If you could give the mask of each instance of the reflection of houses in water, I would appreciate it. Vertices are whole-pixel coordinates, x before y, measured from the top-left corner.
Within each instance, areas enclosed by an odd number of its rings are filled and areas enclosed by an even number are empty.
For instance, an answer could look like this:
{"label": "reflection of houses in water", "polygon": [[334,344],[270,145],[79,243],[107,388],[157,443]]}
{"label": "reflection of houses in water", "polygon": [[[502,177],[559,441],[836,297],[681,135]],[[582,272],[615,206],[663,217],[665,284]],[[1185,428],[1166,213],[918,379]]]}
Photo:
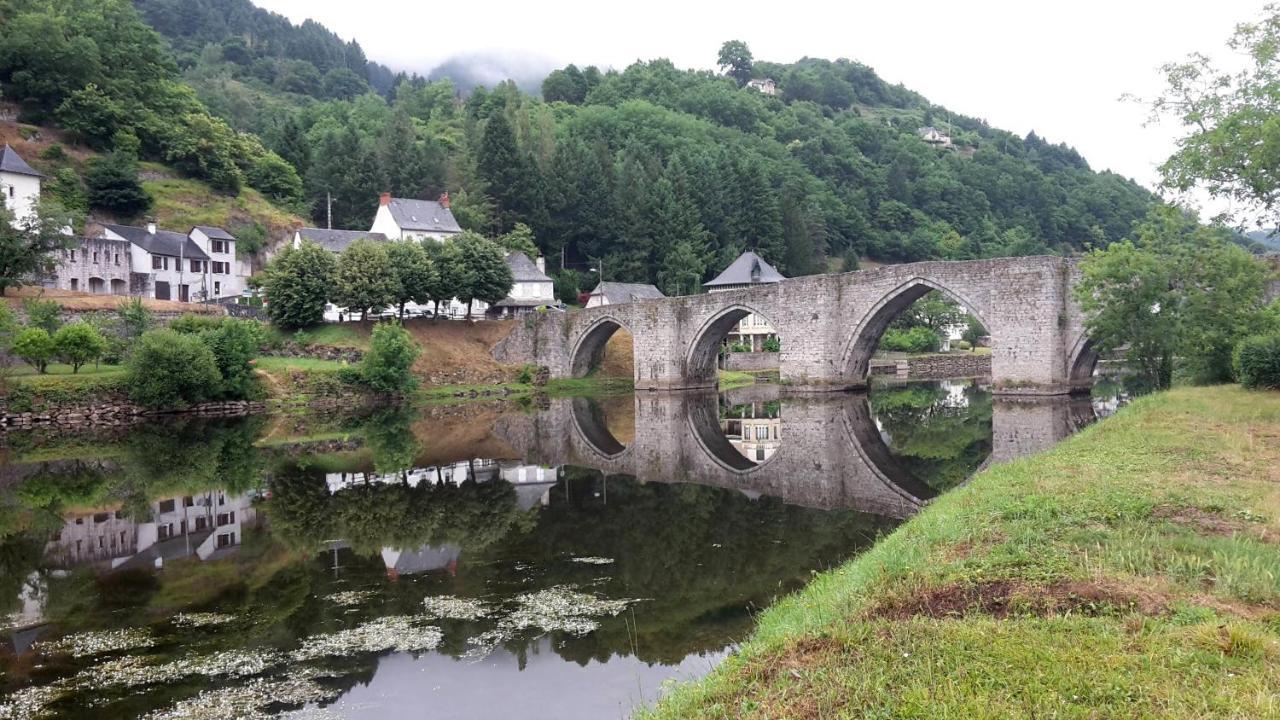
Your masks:
{"label": "reflection of houses in water", "polygon": [[101,510],[65,515],[63,526],[46,545],[45,556],[49,563],[60,567],[105,563],[112,569],[126,567],[162,566],[164,561],[193,555],[203,561],[211,560],[231,552],[242,542],[243,528],[252,525],[256,518],[251,495],[228,496],[225,492],[215,491],[200,494],[163,498],[151,502],[151,521],[137,522],[129,518],[120,510]]}
{"label": "reflection of houses in water", "polygon": [[780,431],[781,423],[776,406],[763,403],[750,403],[736,406],[725,411],[722,421],[722,428],[729,443],[748,460],[758,463],[769,460],[781,445]]}
{"label": "reflection of houses in water", "polygon": [[424,483],[431,485],[459,485],[469,480],[481,483],[502,480],[515,486],[519,507],[528,509],[539,503],[546,504],[550,486],[556,482],[557,470],[551,467],[488,459],[473,459],[447,464],[409,469],[393,473],[357,472],[326,472],[325,480],[331,494],[348,488],[374,484],[404,484],[415,488]]}
{"label": "reflection of houses in water", "polygon": [[381,551],[381,556],[385,564],[388,578],[395,580],[402,575],[412,575],[447,569],[450,575],[456,575],[457,564],[461,554],[461,548],[450,544],[437,547],[424,546],[415,550],[401,550],[385,546]]}

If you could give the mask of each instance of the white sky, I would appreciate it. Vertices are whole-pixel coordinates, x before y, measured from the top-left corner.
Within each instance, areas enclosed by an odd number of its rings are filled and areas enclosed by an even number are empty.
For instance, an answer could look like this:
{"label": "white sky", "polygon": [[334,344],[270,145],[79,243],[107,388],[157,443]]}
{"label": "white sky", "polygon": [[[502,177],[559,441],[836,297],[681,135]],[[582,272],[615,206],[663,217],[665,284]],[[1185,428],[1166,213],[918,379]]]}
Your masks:
{"label": "white sky", "polygon": [[1235,24],[1260,16],[1262,0],[1121,0],[1056,3],[998,0],[969,2],[893,1],[696,3],[662,0],[622,3],[615,2],[484,0],[451,4],[402,0],[253,0],[298,22],[310,16],[345,38],[358,40],[371,60],[424,74],[452,54],[493,51],[547,58],[557,66],[569,63],[621,68],[638,59],[670,58],[678,67],[712,68],[721,42],[732,38],[746,41],[757,59],[789,63],[803,56],[855,59],[871,66],[888,82],[898,82],[957,112],[987,119],[992,125],[1021,134],[1033,129],[1041,136],[1076,147],[1095,169],[1111,169],[1154,188],[1157,165],[1172,152],[1176,126],[1143,127],[1145,108],[1119,99],[1125,92],[1149,98],[1163,87],[1157,66],[1195,51],[1221,56]]}

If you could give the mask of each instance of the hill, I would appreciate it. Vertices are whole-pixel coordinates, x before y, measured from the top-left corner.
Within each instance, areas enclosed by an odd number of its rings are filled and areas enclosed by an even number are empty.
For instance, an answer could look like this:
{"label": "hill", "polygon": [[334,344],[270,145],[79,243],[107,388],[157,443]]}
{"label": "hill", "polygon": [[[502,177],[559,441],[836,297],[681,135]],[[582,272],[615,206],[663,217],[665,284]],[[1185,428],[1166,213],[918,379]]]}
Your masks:
{"label": "hill", "polygon": [[1280,235],[1274,230],[1264,230],[1252,231],[1244,233],[1246,238],[1253,243],[1256,243],[1271,251],[1280,251]]}
{"label": "hill", "polygon": [[[794,63],[753,62],[746,46],[730,44],[732,75],[680,69],[661,58],[616,71],[567,66],[549,74],[535,98],[510,81],[462,94],[451,81],[391,74],[316,22],[293,25],[242,0],[0,0],[0,19],[8,28],[0,43],[0,82],[7,97],[21,102],[25,119],[56,123],[93,148],[109,150],[136,137],[142,154],[231,197],[247,184],[276,204],[322,218],[332,196],[335,227],[367,228],[379,192],[430,199],[448,190],[461,226],[497,235],[522,223],[531,227],[551,266],[584,267],[602,262],[607,279],[655,282],[667,292],[691,292],[745,248],[754,248],[790,276],[855,265],[861,257],[890,262],[1075,251],[1121,239],[1156,200],[1143,187],[1109,172],[1095,172],[1075,150],[1030,133],[1023,137],[948,111],[906,88],[889,85],[860,62],[806,58]],[[776,97],[743,86],[749,77],[776,80]],[[936,125],[950,142],[928,142],[917,131]],[[54,63],[50,58],[82,51],[86,63]],[[588,278],[563,272],[565,290]],[[91,49],[66,39],[82,35],[94,41]],[[104,14],[115,31],[102,30]]]}

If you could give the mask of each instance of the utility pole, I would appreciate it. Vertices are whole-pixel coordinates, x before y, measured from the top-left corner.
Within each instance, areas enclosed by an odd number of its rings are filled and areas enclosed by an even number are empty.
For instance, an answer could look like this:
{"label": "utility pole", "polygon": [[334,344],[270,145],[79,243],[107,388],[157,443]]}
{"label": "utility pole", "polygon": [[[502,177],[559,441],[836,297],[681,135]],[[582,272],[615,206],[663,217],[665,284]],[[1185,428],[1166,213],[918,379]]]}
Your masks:
{"label": "utility pole", "polygon": [[327,229],[332,229],[332,198],[330,192],[326,190],[327,223]]}

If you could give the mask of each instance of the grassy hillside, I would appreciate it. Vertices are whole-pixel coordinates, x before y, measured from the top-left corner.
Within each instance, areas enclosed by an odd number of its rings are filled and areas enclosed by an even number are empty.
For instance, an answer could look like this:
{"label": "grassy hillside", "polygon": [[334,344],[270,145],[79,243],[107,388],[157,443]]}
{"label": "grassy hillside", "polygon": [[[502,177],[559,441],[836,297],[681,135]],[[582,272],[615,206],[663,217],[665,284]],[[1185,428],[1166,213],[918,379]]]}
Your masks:
{"label": "grassy hillside", "polygon": [[829,718],[881,717],[958,718],[1263,718],[1280,713],[1280,555],[1275,548],[1280,526],[1280,395],[1222,386],[1181,389],[1145,398],[1041,455],[993,467],[937,501],[866,553],[763,613],[756,635],[704,681],[681,687],[644,718]]}

